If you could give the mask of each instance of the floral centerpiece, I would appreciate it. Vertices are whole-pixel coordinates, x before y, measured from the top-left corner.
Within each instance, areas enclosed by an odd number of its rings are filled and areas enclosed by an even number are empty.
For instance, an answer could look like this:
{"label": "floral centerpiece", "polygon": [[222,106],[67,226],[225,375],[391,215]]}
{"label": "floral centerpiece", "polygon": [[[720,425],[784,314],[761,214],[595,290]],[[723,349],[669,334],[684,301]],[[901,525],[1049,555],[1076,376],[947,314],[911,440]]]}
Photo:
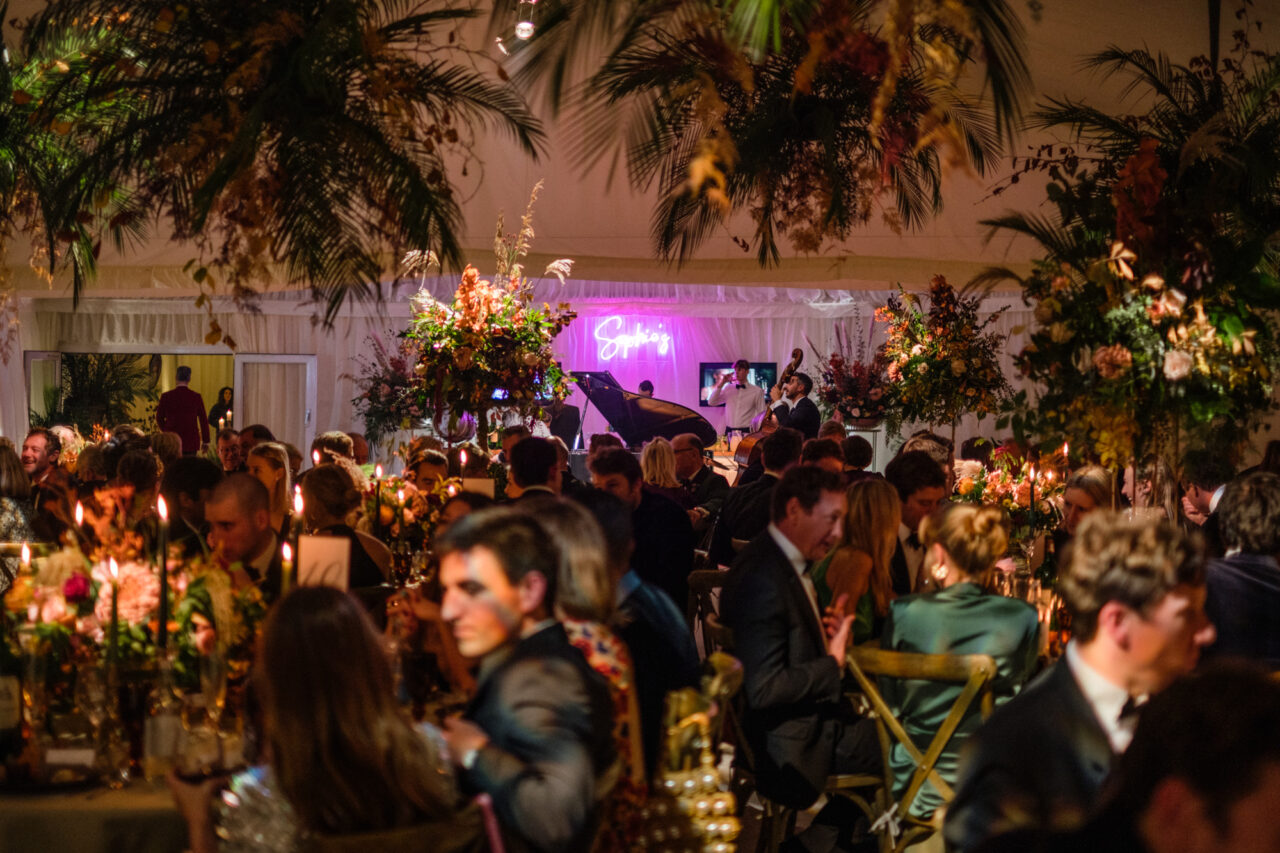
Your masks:
{"label": "floral centerpiece", "polygon": [[370,336],[368,340],[372,358],[357,357],[361,370],[354,378],[360,393],[352,402],[365,427],[365,435],[372,444],[380,444],[384,438],[399,430],[408,429],[423,419],[424,411],[417,393],[417,378],[413,368],[416,358],[416,350],[408,341],[400,340],[391,350],[379,336]]}
{"label": "floral centerpiece", "polygon": [[921,308],[918,296],[901,291],[876,312],[877,320],[889,324],[887,340],[881,352],[894,393],[888,411],[888,425],[893,432],[899,431],[903,422],[921,422],[933,425],[953,425],[965,413],[975,413],[980,417],[999,411],[1010,391],[997,360],[1007,338],[995,331],[985,331],[1005,312],[1003,308],[980,321],[978,297],[962,298],[941,274],[931,278],[928,312]]}
{"label": "floral centerpiece", "polygon": [[[810,346],[819,362],[818,400],[824,407],[840,413],[846,421],[859,425],[874,426],[886,417],[891,393],[885,374],[885,361],[880,352],[868,359],[869,341],[860,338],[854,347],[848,328],[843,324],[836,324],[836,349],[827,358],[821,359],[811,341]],[[861,318],[855,315],[855,322]]]}
{"label": "floral centerpiece", "polygon": [[418,487],[399,476],[389,476],[371,482],[363,497],[363,515],[358,527],[364,531],[388,540],[405,540],[417,546],[430,542],[445,503],[463,488],[459,478],[438,479],[426,486]]}
{"label": "floral centerpiece", "polygon": [[[487,414],[498,395],[504,405],[527,417],[542,416],[542,401],[568,394],[569,382],[551,350],[554,339],[577,315],[563,302],[557,308],[532,303],[532,283],[525,277],[521,259],[527,254],[532,236],[532,206],[541,183],[534,190],[519,233],[513,237],[503,237],[501,219],[498,224],[496,281],[481,279],[479,271],[468,265],[449,305],[443,304],[423,289],[412,299],[413,317],[404,337],[415,349],[416,403],[437,418],[447,410],[453,419],[465,411],[476,415],[482,440],[487,432]],[[573,262],[563,259],[552,262],[545,272],[563,281]],[[430,253],[415,253],[405,262],[421,270],[435,262]]]}
{"label": "floral centerpiece", "polygon": [[993,467],[989,469],[974,460],[958,460],[955,467],[956,479],[952,501],[979,503],[1000,507],[1005,510],[1010,520],[1010,541],[1020,546],[1033,543],[1038,536],[1056,529],[1061,521],[1061,496],[1064,490],[1064,483],[1054,470],[1038,470],[1034,464],[1017,461],[1013,456],[998,452],[993,455]]}

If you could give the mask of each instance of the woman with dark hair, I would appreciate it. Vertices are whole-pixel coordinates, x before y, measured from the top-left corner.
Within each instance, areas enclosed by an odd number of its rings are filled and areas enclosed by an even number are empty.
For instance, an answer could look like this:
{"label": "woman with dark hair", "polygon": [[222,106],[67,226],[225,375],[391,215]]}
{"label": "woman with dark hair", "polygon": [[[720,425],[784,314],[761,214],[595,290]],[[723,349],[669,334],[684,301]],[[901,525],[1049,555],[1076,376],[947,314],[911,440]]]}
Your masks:
{"label": "woman with dark hair", "polygon": [[[219,429],[223,427],[217,426],[220,420],[227,417],[233,408],[233,389],[229,386],[225,386],[219,390],[217,401],[211,408],[208,415],[209,424]],[[226,426],[231,426],[230,422]]]}
{"label": "woman with dark hair", "polygon": [[[34,509],[31,501],[32,489],[30,480],[22,467],[20,457],[10,443],[1,443],[0,448],[0,542],[19,542],[33,539],[29,520]],[[19,557],[0,557],[0,595],[6,591],[19,568]]]}
{"label": "woman with dark hair", "polygon": [[345,538],[351,544],[349,586],[353,589],[379,586],[386,580],[392,556],[388,547],[371,536],[356,531],[348,523],[351,515],[361,502],[361,496],[346,468],[332,464],[324,464],[310,470],[301,485],[304,502],[304,519],[307,529],[313,534]]}
{"label": "woman with dark hair", "polygon": [[437,733],[426,727],[414,727],[395,702],[391,667],[384,646],[358,603],[347,594],[324,586],[295,589],[276,605],[267,621],[252,678],[262,711],[262,736],[269,765],[236,775],[230,783],[234,797],[222,797],[217,829],[210,808],[215,781],[193,787],[170,775],[167,780],[187,824],[194,853],[209,853],[223,846],[238,850],[322,849],[325,837],[378,833],[368,839],[372,849],[385,849],[390,841],[400,841],[399,849],[414,839],[424,849],[459,851],[483,848],[481,824],[474,810],[459,811],[457,791]]}

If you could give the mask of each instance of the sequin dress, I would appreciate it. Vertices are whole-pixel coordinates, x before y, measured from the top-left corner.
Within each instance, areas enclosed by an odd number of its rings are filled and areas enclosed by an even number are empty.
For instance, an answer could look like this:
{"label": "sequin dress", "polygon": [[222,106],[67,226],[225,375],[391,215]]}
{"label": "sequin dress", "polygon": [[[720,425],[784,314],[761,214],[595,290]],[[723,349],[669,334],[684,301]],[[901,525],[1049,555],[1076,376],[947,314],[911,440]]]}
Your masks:
{"label": "sequin dress", "polygon": [[[19,542],[30,541],[33,537],[29,521],[32,510],[31,502],[8,497],[0,497],[0,542]],[[7,591],[20,566],[20,558],[16,557],[0,557],[0,595]]]}

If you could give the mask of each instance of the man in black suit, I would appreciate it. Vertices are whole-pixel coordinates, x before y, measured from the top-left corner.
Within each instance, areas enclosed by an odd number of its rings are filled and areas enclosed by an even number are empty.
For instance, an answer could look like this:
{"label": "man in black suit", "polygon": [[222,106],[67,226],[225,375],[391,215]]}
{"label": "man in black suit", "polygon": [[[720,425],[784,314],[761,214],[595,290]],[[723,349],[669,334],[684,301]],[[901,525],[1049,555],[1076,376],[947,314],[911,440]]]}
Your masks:
{"label": "man in black suit", "polygon": [[575,444],[581,425],[581,417],[579,408],[564,402],[563,398],[556,397],[553,401],[550,408],[550,418],[548,424],[551,435],[561,439],[567,448],[573,448]]}
{"label": "man in black suit", "polygon": [[902,596],[919,590],[922,584],[921,569],[925,554],[918,537],[920,523],[937,509],[946,494],[946,474],[934,458],[926,451],[914,450],[898,454],[885,468],[885,479],[897,490],[901,504],[901,521],[898,532],[898,540],[890,567],[891,581],[895,595]]}
{"label": "man in black suit", "polygon": [[441,609],[463,655],[480,660],[479,684],[461,719],[446,720],[443,734],[466,792],[490,794],[509,851],[589,851],[598,819],[596,804],[601,777],[613,761],[612,706],[607,685],[587,664],[553,616],[558,559],[555,545],[533,520],[510,509],[498,508],[476,512],[454,525],[440,541],[440,577],[444,592]]}
{"label": "man in black suit", "polygon": [[1275,820],[1280,801],[1280,682],[1245,667],[1210,667],[1177,681],[1145,707],[1131,744],[1107,787],[1110,792],[1099,811],[1084,827],[1068,833],[1018,832],[998,837],[981,849],[983,853],[1204,853],[1280,850],[1280,823]]}
{"label": "man in black suit", "polygon": [[692,508],[689,513],[697,539],[701,541],[716,519],[730,490],[728,481],[705,464],[703,443],[694,433],[676,435],[671,442],[675,458],[675,474],[690,497]]}
{"label": "man in black suit", "polygon": [[688,600],[688,575],[692,571],[695,542],[693,529],[686,512],[674,501],[644,489],[642,470],[639,462],[631,452],[621,448],[608,448],[591,457],[588,463],[594,486],[615,495],[631,508],[636,547],[630,563],[640,577],[667,593],[682,608]]}
{"label": "man in black suit", "polygon": [[806,440],[816,438],[821,424],[821,417],[816,405],[808,396],[813,386],[813,381],[807,374],[796,372],[784,386],[775,386],[770,392],[772,411],[779,426],[798,429]]}
{"label": "man in black suit", "polygon": [[611,626],[630,651],[635,675],[635,691],[640,720],[646,778],[653,778],[657,768],[663,737],[664,702],[668,692],[698,685],[700,664],[696,647],[682,608],[678,608],[666,593],[642,579],[629,565],[634,546],[630,508],[615,496],[598,489],[591,489],[577,500],[598,520],[604,534],[609,574],[615,583],[617,607]]}
{"label": "man in black suit", "polygon": [[171,517],[169,536],[169,546],[179,548],[183,557],[188,559],[204,554],[208,526],[205,519],[205,504],[223,476],[221,468],[205,456],[180,457],[164,469],[161,484],[161,492],[169,506]]}
{"label": "man in black suit", "polygon": [[726,497],[720,516],[714,527],[709,554],[713,566],[730,564],[734,558],[733,539],[750,540],[764,530],[770,521],[772,493],[774,487],[788,469],[799,462],[804,440],[797,430],[780,428],[763,439],[760,453],[765,473],[754,482],[733,488]]}
{"label": "man in black suit", "polygon": [[515,500],[538,496],[558,496],[561,489],[561,472],[555,444],[547,439],[531,436],[519,440],[511,446],[508,456],[511,483],[520,490]]}
{"label": "man in black suit", "polygon": [[208,540],[210,547],[220,553],[227,566],[239,564],[254,583],[258,584],[266,601],[271,604],[280,596],[282,577],[282,554],[279,540],[270,523],[270,496],[265,486],[250,474],[235,473],[221,480],[213,490],[205,505],[205,519],[209,527]]}
{"label": "man in black suit", "polygon": [[1207,554],[1210,558],[1222,557],[1225,553],[1220,530],[1220,521],[1216,511],[1228,481],[1232,479],[1235,471],[1222,452],[1206,448],[1194,448],[1185,454],[1182,461],[1182,478],[1185,494],[1182,500],[1183,511],[1189,521],[1200,526],[1205,539]]}
{"label": "man in black suit", "polygon": [[944,833],[949,848],[968,853],[992,837],[1021,828],[1062,829],[1080,825],[1093,807],[1115,757],[1127,749],[1137,718],[1135,711],[1144,700],[1196,666],[1199,647],[1212,642],[1214,630],[1205,613],[1204,567],[1199,540],[1165,519],[1126,519],[1120,514],[1098,509],[1083,520],[1074,541],[1060,589],[1072,616],[1073,638],[1063,659],[1000,709],[971,737],[961,761],[954,799],[947,812]]}
{"label": "man in black suit", "polygon": [[[755,765],[753,769],[760,794],[794,808],[807,808],[822,794],[828,774],[875,772],[880,766],[880,751],[872,720],[855,720],[843,698],[841,681],[852,621],[842,615],[828,637],[807,567],[826,554],[839,538],[846,505],[842,476],[803,464],[788,471],[773,490],[772,521],[733,561],[722,596],[722,618],[734,635],[733,654],[743,663],[746,706],[744,731]],[[809,849],[831,849],[837,838],[830,818],[842,809],[821,812],[798,843]]]}
{"label": "man in black suit", "polygon": [[1205,650],[1206,656],[1243,658],[1256,661],[1272,670],[1280,670],[1280,567],[1275,556],[1280,550],[1280,475],[1259,471],[1233,481],[1227,485],[1217,509],[1223,543],[1229,556],[1209,561],[1206,570],[1208,595],[1206,610],[1216,629],[1217,641]]}

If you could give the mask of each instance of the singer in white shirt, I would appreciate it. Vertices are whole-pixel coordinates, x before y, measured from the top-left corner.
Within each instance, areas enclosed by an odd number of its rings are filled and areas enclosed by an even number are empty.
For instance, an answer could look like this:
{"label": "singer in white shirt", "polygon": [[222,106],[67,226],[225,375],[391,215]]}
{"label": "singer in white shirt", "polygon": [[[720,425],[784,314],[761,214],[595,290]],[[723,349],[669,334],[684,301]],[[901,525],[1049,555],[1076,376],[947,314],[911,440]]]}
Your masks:
{"label": "singer in white shirt", "polygon": [[711,405],[725,404],[725,432],[750,432],[753,418],[765,411],[765,394],[763,389],[751,384],[747,380],[750,364],[746,359],[739,359],[734,365],[733,382],[728,374],[722,375],[716,385],[708,395],[707,402]]}

